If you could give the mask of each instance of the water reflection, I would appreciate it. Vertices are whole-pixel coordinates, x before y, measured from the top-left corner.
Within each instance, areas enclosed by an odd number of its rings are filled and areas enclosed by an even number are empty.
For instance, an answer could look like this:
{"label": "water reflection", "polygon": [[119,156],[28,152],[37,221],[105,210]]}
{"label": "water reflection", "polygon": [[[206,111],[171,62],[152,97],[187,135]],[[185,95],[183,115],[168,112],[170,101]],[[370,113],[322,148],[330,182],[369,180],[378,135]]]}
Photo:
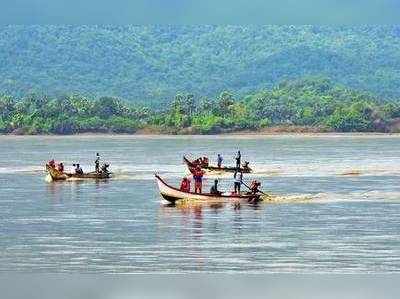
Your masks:
{"label": "water reflection", "polygon": [[96,191],[91,195],[98,193],[103,192],[105,187],[109,184],[109,180],[85,180],[73,179],[75,180],[59,181],[51,181],[46,184],[47,193],[48,197],[56,203],[58,203],[67,198],[70,200],[80,200],[85,193]]}
{"label": "water reflection", "polygon": [[234,210],[235,211],[233,219],[233,228],[236,233],[240,233],[242,229],[242,217],[241,213],[240,208],[235,207]]}
{"label": "water reflection", "polygon": [[224,204],[222,203],[212,203],[214,204],[210,204],[210,208],[217,214],[219,210],[221,210],[224,206]]}

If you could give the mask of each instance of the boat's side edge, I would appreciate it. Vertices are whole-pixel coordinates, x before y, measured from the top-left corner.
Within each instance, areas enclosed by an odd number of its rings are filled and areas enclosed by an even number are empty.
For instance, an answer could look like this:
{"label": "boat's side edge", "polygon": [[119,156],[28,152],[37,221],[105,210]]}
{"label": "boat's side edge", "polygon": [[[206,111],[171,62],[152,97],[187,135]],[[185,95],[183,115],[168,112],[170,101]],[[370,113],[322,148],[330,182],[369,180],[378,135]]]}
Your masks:
{"label": "boat's side edge", "polygon": [[176,198],[176,200],[182,199],[186,199],[205,200],[250,200],[256,197],[252,195],[241,195],[237,196],[225,195],[219,195],[221,196],[205,193],[201,194],[190,192],[184,192],[167,184],[161,177],[156,174],[155,177],[156,177],[159,189],[161,195],[165,198],[165,196],[169,197]]}

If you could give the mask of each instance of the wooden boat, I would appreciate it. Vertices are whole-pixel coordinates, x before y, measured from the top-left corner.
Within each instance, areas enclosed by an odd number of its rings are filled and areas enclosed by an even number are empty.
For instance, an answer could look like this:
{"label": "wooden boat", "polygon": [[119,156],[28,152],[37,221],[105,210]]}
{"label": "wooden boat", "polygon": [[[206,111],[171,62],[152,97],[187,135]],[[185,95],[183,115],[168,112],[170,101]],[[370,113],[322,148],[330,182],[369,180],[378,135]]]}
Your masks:
{"label": "wooden boat", "polygon": [[177,200],[194,200],[211,202],[226,201],[239,201],[256,202],[260,201],[261,196],[258,194],[230,194],[232,193],[227,194],[215,195],[217,194],[204,193],[200,194],[191,192],[184,192],[178,189],[167,184],[161,177],[156,174],[155,176],[160,193],[163,198],[174,205]]}
{"label": "wooden boat", "polygon": [[[199,166],[203,169],[211,171],[227,172],[231,172],[233,173],[237,171],[237,168],[235,167],[222,167],[214,166],[203,164],[199,164],[195,163],[184,156],[183,159],[185,163],[188,167],[189,171],[191,171],[193,174],[193,170],[197,167],[195,166]],[[240,170],[241,171],[244,173],[251,173],[252,171],[253,170],[249,167],[241,167]]]}
{"label": "wooden boat", "polygon": [[49,174],[54,181],[66,180],[71,178],[84,179],[105,179],[110,178],[111,174],[110,172],[105,173],[101,172],[102,173],[92,172],[86,173],[79,175],[81,174],[69,173],[61,172],[55,168],[50,166],[46,163],[46,169]]}

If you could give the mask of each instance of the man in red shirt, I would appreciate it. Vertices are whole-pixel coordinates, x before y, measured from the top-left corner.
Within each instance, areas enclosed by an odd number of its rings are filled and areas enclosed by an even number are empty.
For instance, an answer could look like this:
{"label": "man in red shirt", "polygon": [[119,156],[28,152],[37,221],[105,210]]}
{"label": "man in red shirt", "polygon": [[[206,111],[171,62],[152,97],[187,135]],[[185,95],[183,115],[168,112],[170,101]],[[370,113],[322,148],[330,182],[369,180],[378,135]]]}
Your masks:
{"label": "man in red shirt", "polygon": [[184,192],[190,192],[190,181],[189,179],[185,177],[185,179],[184,177],[181,183],[180,190]]}

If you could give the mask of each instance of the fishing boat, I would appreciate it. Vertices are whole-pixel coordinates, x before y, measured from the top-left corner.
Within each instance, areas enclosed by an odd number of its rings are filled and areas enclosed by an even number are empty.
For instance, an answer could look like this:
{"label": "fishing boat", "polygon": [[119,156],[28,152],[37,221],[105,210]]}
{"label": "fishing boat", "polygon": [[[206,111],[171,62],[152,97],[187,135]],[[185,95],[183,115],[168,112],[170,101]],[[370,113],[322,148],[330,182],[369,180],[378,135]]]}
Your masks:
{"label": "fishing boat", "polygon": [[[192,173],[197,166],[199,166],[203,169],[210,171],[227,172],[236,172],[238,168],[234,167],[222,167],[214,166],[202,163],[197,163],[193,161],[191,161],[186,157],[184,155],[183,160],[188,167],[189,171]],[[244,173],[251,173],[252,169],[251,168],[247,166],[248,167],[240,167],[239,170]]]}
{"label": "fishing boat", "polygon": [[191,192],[184,192],[178,189],[167,184],[161,177],[156,174],[155,176],[158,187],[161,195],[164,199],[170,203],[175,204],[176,201],[181,200],[194,200],[210,202],[227,201],[239,201],[256,202],[260,201],[261,197],[259,194],[237,194],[228,192],[228,193],[217,194],[203,193],[200,194]]}
{"label": "fishing boat", "polygon": [[92,172],[80,174],[71,173],[61,172],[55,168],[50,166],[51,165],[46,164],[46,170],[54,181],[66,180],[69,179],[73,178],[80,179],[105,179],[110,178],[111,174],[110,172]]}

